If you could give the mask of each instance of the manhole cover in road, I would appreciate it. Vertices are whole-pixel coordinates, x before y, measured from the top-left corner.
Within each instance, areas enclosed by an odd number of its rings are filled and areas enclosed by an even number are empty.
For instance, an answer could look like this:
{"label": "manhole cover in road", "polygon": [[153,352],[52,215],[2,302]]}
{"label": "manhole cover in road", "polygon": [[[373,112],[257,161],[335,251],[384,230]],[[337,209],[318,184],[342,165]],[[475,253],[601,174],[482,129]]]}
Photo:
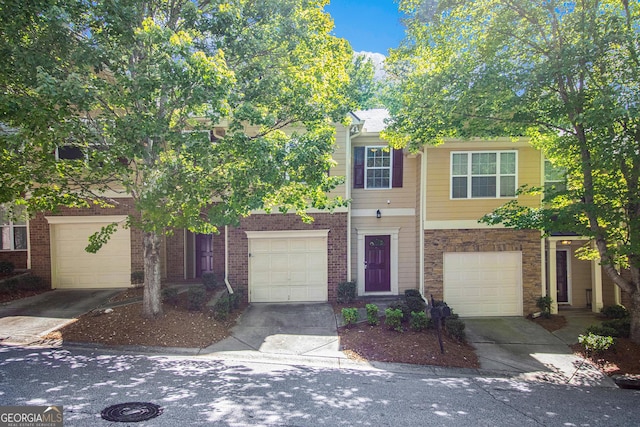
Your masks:
{"label": "manhole cover in road", "polygon": [[101,413],[101,417],[106,420],[116,422],[138,422],[148,420],[154,418],[162,413],[162,408],[158,405],[152,403],[138,402],[130,402],[128,403],[117,404],[103,409]]}

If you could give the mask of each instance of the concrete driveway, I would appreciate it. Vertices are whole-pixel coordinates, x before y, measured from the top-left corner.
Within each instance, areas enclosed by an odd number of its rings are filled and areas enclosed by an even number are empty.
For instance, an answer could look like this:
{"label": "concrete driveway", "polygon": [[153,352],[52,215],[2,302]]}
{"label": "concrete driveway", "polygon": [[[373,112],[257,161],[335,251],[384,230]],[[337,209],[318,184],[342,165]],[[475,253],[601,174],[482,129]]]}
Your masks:
{"label": "concrete driveway", "polygon": [[104,305],[112,297],[122,291],[122,289],[94,290],[55,290],[31,297],[0,304],[0,344],[27,345],[36,344],[42,341],[41,337],[52,331],[61,327],[80,315]]}
{"label": "concrete driveway", "polygon": [[242,315],[233,329],[231,337],[214,344],[206,348],[202,353],[216,353],[220,355],[241,355],[245,357],[266,357],[270,355],[281,360],[287,356],[299,356],[335,358],[345,358],[344,354],[339,351],[339,339],[337,333],[336,319],[332,307],[328,304],[254,304],[249,306]]}
{"label": "concrete driveway", "polygon": [[563,330],[551,333],[540,326],[522,317],[496,317],[494,318],[464,318],[468,342],[474,346],[480,362],[481,369],[509,375],[519,376],[524,379],[539,380],[577,385],[591,385],[615,387],[612,381],[594,367],[572,353],[568,345],[577,341],[578,332],[568,317],[569,325]]}

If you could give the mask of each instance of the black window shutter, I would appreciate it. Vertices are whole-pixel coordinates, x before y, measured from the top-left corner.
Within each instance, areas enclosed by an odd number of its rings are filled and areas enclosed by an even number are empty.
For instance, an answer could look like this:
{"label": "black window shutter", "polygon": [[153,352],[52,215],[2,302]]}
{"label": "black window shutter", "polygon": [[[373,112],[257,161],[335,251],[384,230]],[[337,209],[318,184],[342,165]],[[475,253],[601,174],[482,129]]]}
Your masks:
{"label": "black window shutter", "polygon": [[354,150],[353,165],[354,163],[354,169],[353,188],[364,188],[365,184],[365,147],[355,147]]}
{"label": "black window shutter", "polygon": [[394,149],[393,152],[392,180],[392,188],[401,188],[403,185],[403,158],[404,158],[402,149]]}

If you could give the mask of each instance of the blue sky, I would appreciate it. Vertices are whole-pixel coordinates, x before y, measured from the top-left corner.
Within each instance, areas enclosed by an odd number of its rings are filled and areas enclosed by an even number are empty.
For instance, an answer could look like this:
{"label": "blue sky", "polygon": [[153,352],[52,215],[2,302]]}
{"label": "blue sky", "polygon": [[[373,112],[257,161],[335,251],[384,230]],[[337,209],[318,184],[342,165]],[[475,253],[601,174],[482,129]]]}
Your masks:
{"label": "blue sky", "polygon": [[355,51],[364,51],[381,53],[386,56],[389,48],[396,48],[404,36],[404,28],[400,21],[400,16],[397,3],[392,0],[332,0],[324,10],[332,15],[335,23],[334,35],[348,40]]}

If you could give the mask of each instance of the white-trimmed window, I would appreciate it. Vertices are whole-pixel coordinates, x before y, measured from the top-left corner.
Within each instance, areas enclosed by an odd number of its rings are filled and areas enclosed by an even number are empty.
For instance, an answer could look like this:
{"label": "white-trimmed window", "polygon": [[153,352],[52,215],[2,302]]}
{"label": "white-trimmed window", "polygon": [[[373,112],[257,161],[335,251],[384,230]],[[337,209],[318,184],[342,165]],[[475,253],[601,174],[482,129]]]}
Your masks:
{"label": "white-trimmed window", "polygon": [[377,146],[368,146],[365,151],[366,155],[365,168],[365,188],[372,189],[387,189],[391,188],[392,174],[392,151],[389,147]]}
{"label": "white-trimmed window", "polygon": [[6,207],[0,205],[0,251],[12,251],[27,250],[27,233],[26,220],[13,219],[9,211]]}
{"label": "white-trimmed window", "polygon": [[451,152],[451,199],[486,198],[494,198],[515,197],[517,186],[517,151],[480,151],[476,152]]}

